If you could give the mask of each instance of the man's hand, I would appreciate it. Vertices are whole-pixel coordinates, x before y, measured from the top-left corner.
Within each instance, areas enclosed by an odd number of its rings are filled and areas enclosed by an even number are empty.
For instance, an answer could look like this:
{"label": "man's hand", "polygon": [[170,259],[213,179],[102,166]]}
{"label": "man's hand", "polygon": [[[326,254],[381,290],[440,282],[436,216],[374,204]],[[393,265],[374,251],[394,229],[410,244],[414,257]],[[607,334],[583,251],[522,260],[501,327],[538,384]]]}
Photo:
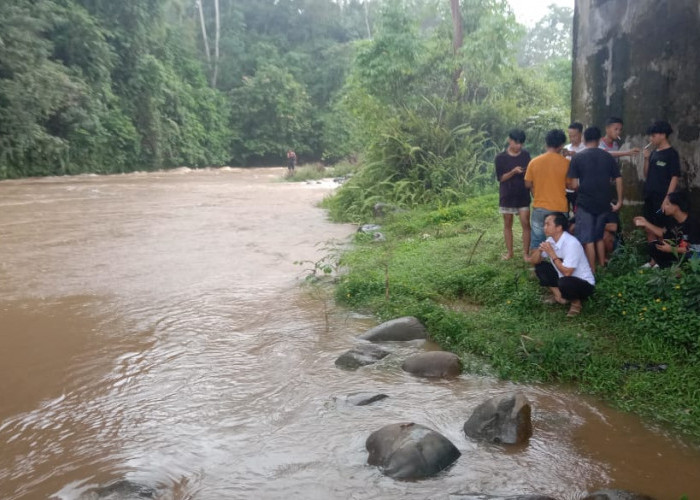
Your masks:
{"label": "man's hand", "polygon": [[612,205],[611,208],[612,212],[618,212],[622,207],[622,202],[621,200],[617,203]]}
{"label": "man's hand", "polygon": [[673,250],[672,247],[667,241],[664,240],[659,242],[656,245],[657,249],[663,252],[668,253],[672,253]]}
{"label": "man's hand", "polygon": [[521,174],[525,171],[524,170],[521,166],[516,166],[510,171],[513,172],[515,174]]}
{"label": "man's hand", "polygon": [[633,218],[633,222],[635,226],[640,227],[645,227],[649,224],[647,220],[642,216],[638,216]]}
{"label": "man's hand", "polygon": [[650,157],[651,153],[651,149],[649,148],[645,148],[643,151],[643,155],[645,160],[648,160]]}
{"label": "man's hand", "polygon": [[628,157],[629,156],[632,156],[637,154],[641,151],[640,148],[636,147],[631,149],[627,152]]}
{"label": "man's hand", "polygon": [[549,257],[553,259],[557,257],[553,247],[552,246],[549,242],[545,241],[540,244],[539,249],[547,254]]}

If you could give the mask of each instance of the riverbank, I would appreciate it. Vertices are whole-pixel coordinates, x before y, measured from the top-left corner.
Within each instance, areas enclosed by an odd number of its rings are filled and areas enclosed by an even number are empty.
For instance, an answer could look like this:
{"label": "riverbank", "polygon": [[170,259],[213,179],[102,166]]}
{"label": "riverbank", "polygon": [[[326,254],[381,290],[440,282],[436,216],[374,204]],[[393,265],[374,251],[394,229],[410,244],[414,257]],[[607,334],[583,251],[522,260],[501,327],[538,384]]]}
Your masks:
{"label": "riverbank", "polygon": [[[540,381],[573,384],[584,392],[601,397],[618,408],[640,414],[648,420],[700,441],[700,370],[696,369],[700,356],[700,317],[697,301],[700,294],[700,268],[687,266],[680,270],[639,270],[643,257],[636,249],[634,234],[627,237],[628,244],[598,276],[597,291],[578,318],[566,318],[565,306],[542,304],[543,293],[528,265],[519,259],[503,261],[502,223],[497,212],[497,194],[474,197],[468,203],[435,210],[424,209],[398,213],[379,224],[386,241],[377,241],[372,234],[357,233],[354,247],[342,256],[340,264],[346,269],[336,290],[337,301],[357,310],[373,312],[383,320],[413,314],[426,324],[432,336],[441,346],[460,355],[469,372],[490,374],[520,382]],[[520,240],[516,229],[516,255]]]}

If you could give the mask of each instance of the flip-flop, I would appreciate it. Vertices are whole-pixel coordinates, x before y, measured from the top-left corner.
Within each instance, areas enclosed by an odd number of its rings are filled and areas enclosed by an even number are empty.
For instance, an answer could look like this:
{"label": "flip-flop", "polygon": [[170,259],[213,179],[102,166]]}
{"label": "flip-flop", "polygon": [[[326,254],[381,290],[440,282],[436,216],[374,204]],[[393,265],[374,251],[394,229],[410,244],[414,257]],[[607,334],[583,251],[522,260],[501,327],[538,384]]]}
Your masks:
{"label": "flip-flop", "polygon": [[569,317],[574,317],[580,314],[581,310],[581,306],[572,304],[566,316]]}

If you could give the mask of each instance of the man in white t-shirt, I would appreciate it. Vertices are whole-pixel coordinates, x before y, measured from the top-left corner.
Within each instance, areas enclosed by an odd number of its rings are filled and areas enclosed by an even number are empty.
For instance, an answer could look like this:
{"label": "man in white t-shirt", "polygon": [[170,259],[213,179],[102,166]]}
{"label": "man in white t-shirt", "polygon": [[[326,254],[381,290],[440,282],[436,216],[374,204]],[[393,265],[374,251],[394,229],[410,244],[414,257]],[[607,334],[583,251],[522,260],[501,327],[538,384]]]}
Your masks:
{"label": "man in white t-shirt", "polygon": [[568,128],[568,134],[570,141],[570,143],[564,146],[563,154],[568,157],[570,157],[586,148],[583,138],[583,125],[579,122],[572,122]]}
{"label": "man in white t-shirt", "polygon": [[581,313],[582,301],[593,293],[595,288],[595,279],[584,250],[580,243],[574,236],[567,232],[568,221],[566,216],[562,213],[553,213],[545,218],[544,229],[547,239],[538,248],[533,250],[530,259],[535,266],[535,272],[541,285],[551,289],[553,296],[552,301],[563,304],[571,302],[567,316],[572,317]]}

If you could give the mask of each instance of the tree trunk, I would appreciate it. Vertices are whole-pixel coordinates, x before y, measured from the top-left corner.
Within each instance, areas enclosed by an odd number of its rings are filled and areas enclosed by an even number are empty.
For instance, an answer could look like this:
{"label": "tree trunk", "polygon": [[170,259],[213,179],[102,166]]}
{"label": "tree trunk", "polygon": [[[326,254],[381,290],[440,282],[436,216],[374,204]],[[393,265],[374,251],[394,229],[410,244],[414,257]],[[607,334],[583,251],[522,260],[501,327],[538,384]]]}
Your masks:
{"label": "tree trunk", "polygon": [[220,54],[219,52],[220,38],[220,17],[219,0],[214,0],[215,10],[215,41],[214,54],[213,71],[211,85],[212,89],[216,87]]}
{"label": "tree trunk", "polygon": [[204,48],[206,59],[209,65],[211,66],[211,56],[208,42],[208,38],[206,28],[205,20],[203,11],[202,0],[197,0],[196,2],[199,12],[202,34],[203,38]]}
{"label": "tree trunk", "polygon": [[[453,52],[456,58],[463,44],[463,27],[461,14],[459,0],[450,0],[453,25]],[[456,100],[459,96],[459,82],[462,72],[461,65],[454,70],[452,81],[453,84],[452,91],[453,96]]]}
{"label": "tree trunk", "polygon": [[371,41],[372,37],[369,20],[369,0],[365,0],[364,3],[365,24],[366,26],[368,38]]}

